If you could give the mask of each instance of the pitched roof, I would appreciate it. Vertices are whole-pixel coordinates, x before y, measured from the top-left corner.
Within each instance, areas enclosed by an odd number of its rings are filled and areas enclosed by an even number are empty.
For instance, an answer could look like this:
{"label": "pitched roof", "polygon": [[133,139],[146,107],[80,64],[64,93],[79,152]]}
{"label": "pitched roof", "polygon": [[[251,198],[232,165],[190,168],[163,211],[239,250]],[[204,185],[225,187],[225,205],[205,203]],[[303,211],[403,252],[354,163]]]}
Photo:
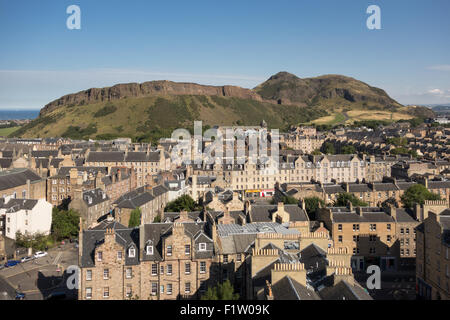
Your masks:
{"label": "pitched roof", "polygon": [[39,181],[42,181],[42,178],[32,171],[28,169],[13,169],[6,171],[0,172],[0,190],[4,190],[12,188],[23,185],[26,185],[28,179],[31,183]]}

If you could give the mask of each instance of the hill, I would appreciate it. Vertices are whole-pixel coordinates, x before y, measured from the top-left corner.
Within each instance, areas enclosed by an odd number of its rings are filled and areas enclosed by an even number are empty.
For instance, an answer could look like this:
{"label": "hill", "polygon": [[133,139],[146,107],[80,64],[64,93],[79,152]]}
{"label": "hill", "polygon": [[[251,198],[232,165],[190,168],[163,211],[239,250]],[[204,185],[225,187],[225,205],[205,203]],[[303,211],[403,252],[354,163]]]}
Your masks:
{"label": "hill", "polygon": [[121,136],[131,137],[136,141],[154,141],[160,137],[170,137],[172,131],[177,128],[187,128],[192,131],[194,120],[202,120],[205,126],[222,125],[259,125],[264,119],[270,128],[286,129],[288,126],[312,122],[325,123],[329,120],[333,124],[345,123],[354,119],[361,120],[366,116],[370,118],[377,112],[377,120],[388,119],[394,120],[412,117],[411,110],[401,105],[391,98],[381,89],[375,88],[352,78],[336,75],[328,75],[315,78],[301,79],[285,71],[271,77],[266,81],[252,90],[233,86],[208,86],[192,83],[177,83],[169,81],[154,81],[142,83],[120,84],[105,88],[94,88],[64,96],[48,104],[42,109],[38,118],[13,133],[14,136],[27,137],[39,137],[60,136],[78,139],[108,139]]}

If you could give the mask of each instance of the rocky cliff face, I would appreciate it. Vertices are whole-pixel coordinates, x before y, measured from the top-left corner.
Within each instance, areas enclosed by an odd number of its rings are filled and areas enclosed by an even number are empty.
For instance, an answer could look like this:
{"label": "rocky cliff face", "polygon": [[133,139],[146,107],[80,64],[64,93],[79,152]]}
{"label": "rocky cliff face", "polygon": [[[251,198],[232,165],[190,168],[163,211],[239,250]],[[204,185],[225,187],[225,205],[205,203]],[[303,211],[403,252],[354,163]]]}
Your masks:
{"label": "rocky cliff face", "polygon": [[212,96],[235,97],[260,101],[264,100],[259,95],[251,90],[235,86],[209,86],[192,83],[177,83],[169,81],[153,81],[140,84],[136,83],[120,84],[111,87],[101,88],[93,88],[73,94],[66,95],[46,105],[41,111],[42,115],[62,106],[91,104],[101,102],[117,100],[122,98],[141,97],[156,95],[201,95]]}

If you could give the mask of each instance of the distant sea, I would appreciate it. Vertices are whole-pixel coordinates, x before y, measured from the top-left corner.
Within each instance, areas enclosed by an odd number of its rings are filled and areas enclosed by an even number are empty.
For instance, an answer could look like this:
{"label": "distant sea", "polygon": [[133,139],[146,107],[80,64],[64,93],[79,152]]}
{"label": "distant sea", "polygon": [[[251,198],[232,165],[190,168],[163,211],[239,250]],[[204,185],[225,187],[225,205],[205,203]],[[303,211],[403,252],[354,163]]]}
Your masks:
{"label": "distant sea", "polygon": [[39,114],[40,110],[35,110],[37,109],[31,110],[8,110],[2,109],[4,110],[0,110],[0,120],[16,120],[33,119],[37,118]]}

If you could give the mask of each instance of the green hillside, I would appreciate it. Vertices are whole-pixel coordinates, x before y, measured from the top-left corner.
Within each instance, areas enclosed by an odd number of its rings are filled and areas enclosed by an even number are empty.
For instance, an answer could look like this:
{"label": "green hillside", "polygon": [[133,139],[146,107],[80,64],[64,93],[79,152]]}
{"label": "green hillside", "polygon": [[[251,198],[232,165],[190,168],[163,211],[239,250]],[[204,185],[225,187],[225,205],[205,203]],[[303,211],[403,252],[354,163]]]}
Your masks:
{"label": "green hillside", "polygon": [[264,119],[270,128],[286,129],[288,125],[307,122],[318,118],[327,115],[326,111],[318,108],[309,108],[281,105],[241,98],[198,95],[178,95],[176,96],[156,96],[137,98],[126,98],[118,100],[85,105],[61,107],[46,113],[14,133],[14,136],[27,137],[50,137],[61,136],[76,139],[109,139],[117,137],[130,137],[137,141],[155,141],[161,137],[169,137],[174,129],[181,128],[193,130],[193,121],[202,120],[204,126],[225,125],[259,125]]}

